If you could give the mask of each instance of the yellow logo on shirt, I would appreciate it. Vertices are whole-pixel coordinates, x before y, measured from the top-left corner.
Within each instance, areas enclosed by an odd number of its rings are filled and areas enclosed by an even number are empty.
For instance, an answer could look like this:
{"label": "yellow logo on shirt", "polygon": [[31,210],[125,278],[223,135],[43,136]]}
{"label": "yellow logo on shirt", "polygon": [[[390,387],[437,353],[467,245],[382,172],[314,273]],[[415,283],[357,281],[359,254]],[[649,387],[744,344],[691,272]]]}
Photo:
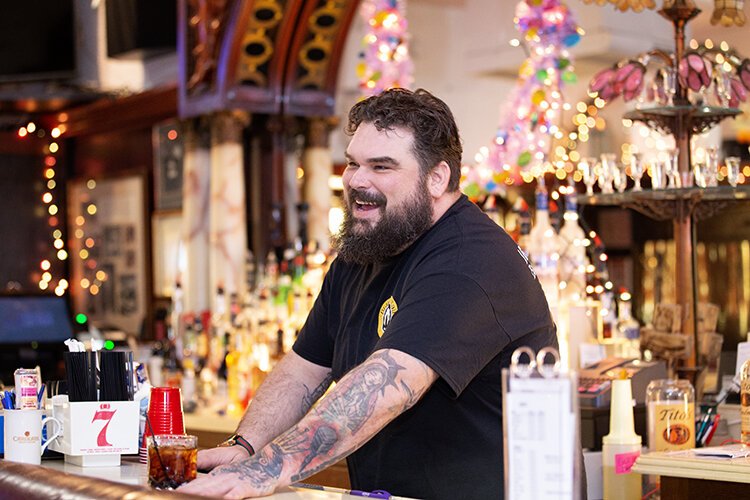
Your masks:
{"label": "yellow logo on shirt", "polygon": [[378,320],[378,336],[381,337],[384,333],[390,322],[398,309],[397,303],[396,303],[394,298],[391,296],[383,303],[379,311]]}

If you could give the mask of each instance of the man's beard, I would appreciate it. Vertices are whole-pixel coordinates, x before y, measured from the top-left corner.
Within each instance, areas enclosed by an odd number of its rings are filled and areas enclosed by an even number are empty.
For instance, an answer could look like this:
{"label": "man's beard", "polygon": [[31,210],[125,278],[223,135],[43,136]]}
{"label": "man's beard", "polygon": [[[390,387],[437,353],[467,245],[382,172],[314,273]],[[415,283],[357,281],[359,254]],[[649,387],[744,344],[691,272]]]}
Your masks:
{"label": "man's beard", "polygon": [[[340,233],[332,238],[333,247],[344,261],[363,265],[383,261],[400,253],[426,231],[432,224],[432,206],[425,176],[410,197],[399,206],[386,211],[385,198],[381,195],[373,196],[366,192],[353,189],[349,190],[348,202],[344,202],[344,218]],[[351,205],[355,199],[377,202],[381,216],[372,228],[369,221],[358,220],[353,216]],[[355,230],[358,225],[359,232]]]}

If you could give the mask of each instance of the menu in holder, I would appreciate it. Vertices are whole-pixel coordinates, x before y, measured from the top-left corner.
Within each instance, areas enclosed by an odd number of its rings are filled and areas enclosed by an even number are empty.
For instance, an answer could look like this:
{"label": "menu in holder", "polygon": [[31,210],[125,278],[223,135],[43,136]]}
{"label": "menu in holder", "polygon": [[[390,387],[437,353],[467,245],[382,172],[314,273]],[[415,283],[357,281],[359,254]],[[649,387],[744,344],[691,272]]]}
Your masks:
{"label": "menu in holder", "polygon": [[[580,466],[578,446],[579,436],[577,398],[575,373],[561,373],[559,355],[555,349],[546,348],[536,354],[527,346],[513,352],[511,368],[503,370],[503,421],[505,464],[505,486],[506,498],[510,500],[523,500],[531,498],[542,500],[576,500],[580,498]],[[547,357],[554,358],[554,364],[544,363]],[[528,364],[520,363],[523,356],[528,358]]]}

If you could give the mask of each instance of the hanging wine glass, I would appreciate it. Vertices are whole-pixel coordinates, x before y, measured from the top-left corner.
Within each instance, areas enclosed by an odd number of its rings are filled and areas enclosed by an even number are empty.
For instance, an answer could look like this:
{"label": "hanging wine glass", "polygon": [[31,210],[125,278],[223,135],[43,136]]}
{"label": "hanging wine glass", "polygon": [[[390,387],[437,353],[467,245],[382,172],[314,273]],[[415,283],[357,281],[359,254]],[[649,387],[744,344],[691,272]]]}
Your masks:
{"label": "hanging wine glass", "polygon": [[676,73],[673,67],[666,67],[661,69],[662,78],[663,92],[666,98],[666,106],[674,106],[674,98],[676,94]]}
{"label": "hanging wine glass", "polygon": [[740,167],[740,158],[732,156],[733,157],[725,157],[725,164],[727,171],[727,180],[732,187],[736,187],[738,183],[739,179]]}
{"label": "hanging wine glass", "polygon": [[582,174],[583,180],[586,187],[586,193],[589,197],[594,195],[593,188],[597,180],[596,171],[595,172],[597,159],[591,157],[584,157],[578,162],[578,167]]}
{"label": "hanging wine glass", "polygon": [[707,170],[706,183],[708,187],[714,187],[718,186],[718,152],[716,146],[706,147],[706,156]]}
{"label": "hanging wine glass", "polygon": [[628,178],[626,169],[628,169],[626,165],[620,162],[615,162],[613,169],[613,176],[614,186],[617,192],[622,193],[626,190],[627,186]]}
{"label": "hanging wine glass", "polygon": [[632,153],[630,161],[631,174],[634,180],[635,185],[632,190],[635,191],[642,191],[641,183],[641,179],[643,175],[644,171],[644,165],[642,156],[638,153]]}
{"label": "hanging wine glass", "polygon": [[670,150],[664,164],[666,177],[669,182],[669,187],[674,188],[678,188],[682,187],[679,171],[678,159],[679,155],[679,151],[675,149],[676,150]]}
{"label": "hanging wine glass", "polygon": [[614,173],[616,166],[616,155],[613,153],[602,153],[601,156],[601,165],[600,163],[601,170],[599,178],[599,186],[603,193],[609,194],[614,192],[612,184],[614,177]]}

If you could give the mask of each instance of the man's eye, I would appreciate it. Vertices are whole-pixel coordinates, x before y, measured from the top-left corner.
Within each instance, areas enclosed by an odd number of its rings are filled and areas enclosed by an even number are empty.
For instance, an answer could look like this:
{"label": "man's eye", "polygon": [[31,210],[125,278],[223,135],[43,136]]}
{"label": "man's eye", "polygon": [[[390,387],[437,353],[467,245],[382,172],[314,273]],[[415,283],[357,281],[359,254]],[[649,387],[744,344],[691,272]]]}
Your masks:
{"label": "man's eye", "polygon": [[358,167],[358,165],[356,163],[352,162],[348,162],[346,166],[347,169],[353,169]]}
{"label": "man's eye", "polygon": [[377,171],[382,170],[387,170],[388,168],[387,166],[383,165],[374,165],[372,168]]}

